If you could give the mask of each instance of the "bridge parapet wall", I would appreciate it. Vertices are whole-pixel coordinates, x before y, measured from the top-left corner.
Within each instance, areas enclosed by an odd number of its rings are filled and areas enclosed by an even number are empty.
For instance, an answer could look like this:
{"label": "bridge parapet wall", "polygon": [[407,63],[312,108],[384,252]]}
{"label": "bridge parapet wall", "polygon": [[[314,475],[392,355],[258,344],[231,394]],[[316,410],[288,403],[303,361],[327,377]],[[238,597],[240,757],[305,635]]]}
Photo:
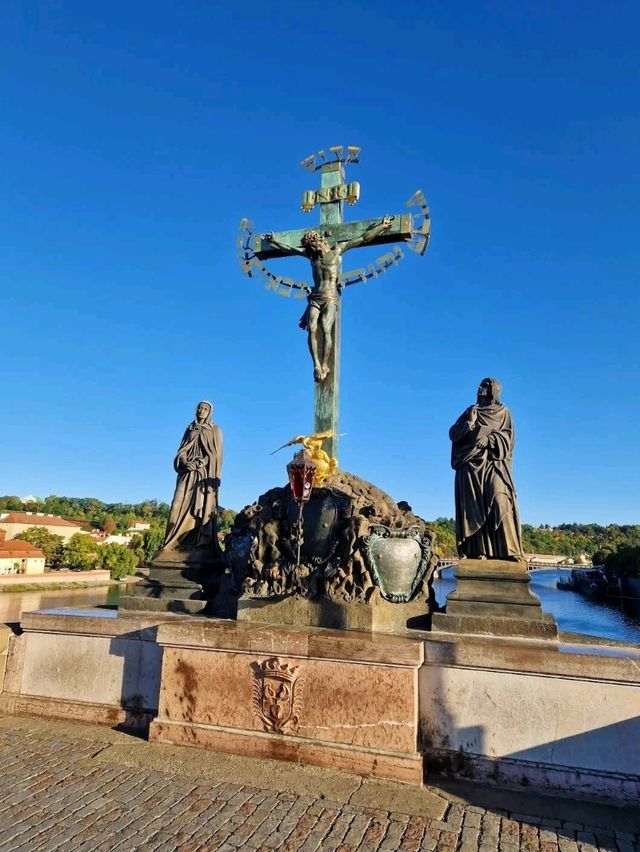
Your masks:
{"label": "bridge parapet wall", "polygon": [[622,646],[610,648],[524,640],[450,636],[425,641],[425,664],[421,667],[419,697],[421,734],[426,747],[425,766],[433,771],[535,789],[574,789],[583,793],[638,801],[640,794],[640,649]]}

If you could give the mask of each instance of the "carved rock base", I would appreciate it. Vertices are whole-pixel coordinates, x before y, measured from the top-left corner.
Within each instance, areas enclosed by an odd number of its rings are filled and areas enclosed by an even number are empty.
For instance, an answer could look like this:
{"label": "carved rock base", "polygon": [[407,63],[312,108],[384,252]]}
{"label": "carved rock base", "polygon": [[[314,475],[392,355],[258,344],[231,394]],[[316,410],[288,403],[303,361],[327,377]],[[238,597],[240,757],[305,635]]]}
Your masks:
{"label": "carved rock base", "polygon": [[418,672],[424,657],[423,641],[396,636],[380,637],[314,628],[301,629],[197,619],[160,624],[156,641],[164,648],[158,714],[150,727],[150,740],[208,748],[219,751],[305,763],[366,775],[422,784],[424,763],[418,745]]}
{"label": "carved rock base", "polygon": [[405,603],[392,603],[381,599],[372,604],[336,601],[325,598],[310,600],[299,597],[264,599],[241,598],[238,602],[237,620],[243,622],[322,627],[334,629],[360,630],[387,633],[401,632],[410,629],[428,630],[427,604],[424,600]]}
{"label": "carved rock base", "polygon": [[445,614],[435,613],[432,617],[432,629],[437,632],[461,633],[538,638],[557,638],[557,626],[552,616],[542,611],[540,599],[529,589],[530,579],[526,560],[470,559],[461,559],[457,572],[458,583],[456,589],[447,598]]}

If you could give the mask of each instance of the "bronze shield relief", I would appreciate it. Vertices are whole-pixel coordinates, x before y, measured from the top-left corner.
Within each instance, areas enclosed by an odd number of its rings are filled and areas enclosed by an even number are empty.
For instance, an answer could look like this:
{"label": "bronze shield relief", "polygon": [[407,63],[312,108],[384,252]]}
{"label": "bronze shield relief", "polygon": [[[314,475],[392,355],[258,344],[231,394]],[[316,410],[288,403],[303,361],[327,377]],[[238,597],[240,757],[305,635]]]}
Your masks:
{"label": "bronze shield relief", "polygon": [[412,526],[404,530],[394,530],[382,525],[371,526],[368,536],[363,537],[363,550],[367,564],[383,598],[392,602],[408,602],[412,598],[425,574],[431,554],[432,543],[429,537],[420,535],[419,527]]}

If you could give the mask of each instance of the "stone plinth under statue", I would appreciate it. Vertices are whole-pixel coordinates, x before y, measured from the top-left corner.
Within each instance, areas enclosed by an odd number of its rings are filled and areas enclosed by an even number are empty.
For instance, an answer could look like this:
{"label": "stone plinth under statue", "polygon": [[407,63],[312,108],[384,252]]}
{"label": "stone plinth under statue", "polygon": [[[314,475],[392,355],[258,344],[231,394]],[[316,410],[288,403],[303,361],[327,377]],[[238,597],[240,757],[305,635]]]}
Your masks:
{"label": "stone plinth under statue", "polygon": [[172,612],[182,614],[202,614],[214,596],[218,585],[213,583],[219,575],[222,566],[219,558],[212,558],[209,552],[188,551],[186,552],[174,551],[157,555],[150,565],[148,574],[137,583],[132,594],[121,597],[118,603],[119,610],[139,612]]}
{"label": "stone plinth under statue", "polygon": [[432,618],[432,630],[438,632],[482,634],[500,636],[518,636],[532,638],[557,638],[557,628],[554,617],[542,611],[540,599],[529,590],[530,578],[525,558],[519,560],[475,559],[461,559],[457,571],[457,588],[447,596],[446,613],[433,613]]}

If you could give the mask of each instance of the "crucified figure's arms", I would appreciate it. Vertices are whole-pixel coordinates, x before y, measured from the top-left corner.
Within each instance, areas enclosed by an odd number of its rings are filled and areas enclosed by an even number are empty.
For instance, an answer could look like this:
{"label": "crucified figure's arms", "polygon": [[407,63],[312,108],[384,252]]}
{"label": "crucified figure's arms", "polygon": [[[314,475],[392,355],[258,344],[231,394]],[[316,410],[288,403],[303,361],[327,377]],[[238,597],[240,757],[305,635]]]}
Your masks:
{"label": "crucified figure's arms", "polygon": [[284,243],[275,238],[273,233],[269,232],[269,233],[264,234],[264,240],[274,247],[287,252],[293,255],[301,255],[306,256],[306,253],[304,249]]}
{"label": "crucified figure's arms", "polygon": [[395,216],[386,215],[379,224],[370,228],[359,237],[341,244],[340,248],[342,253],[352,248],[364,245],[370,242],[389,228]]}
{"label": "crucified figure's arms", "polygon": [[[287,252],[288,254],[293,255],[307,256],[304,249],[285,244],[274,238],[273,232],[265,233],[263,238],[274,247]],[[308,293],[311,292],[311,288],[307,284],[288,281],[287,286],[304,291]]]}

